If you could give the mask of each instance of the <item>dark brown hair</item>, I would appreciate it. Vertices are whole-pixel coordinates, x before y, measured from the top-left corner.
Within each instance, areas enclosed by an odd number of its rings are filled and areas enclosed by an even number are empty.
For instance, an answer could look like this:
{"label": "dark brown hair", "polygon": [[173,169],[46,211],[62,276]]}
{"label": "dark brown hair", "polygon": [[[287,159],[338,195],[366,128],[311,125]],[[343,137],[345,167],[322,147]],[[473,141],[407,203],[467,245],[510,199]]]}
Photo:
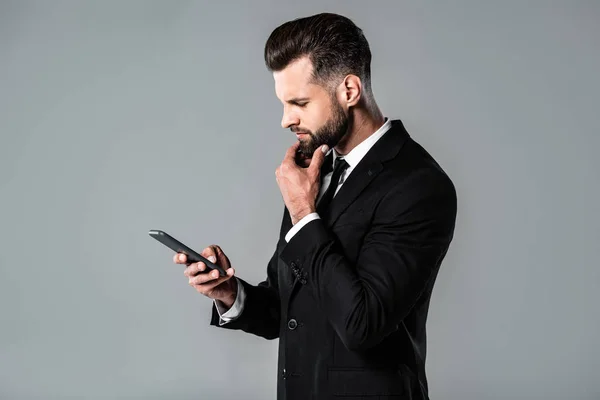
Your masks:
{"label": "dark brown hair", "polygon": [[282,24],[273,31],[266,42],[264,53],[265,62],[269,71],[281,71],[292,62],[307,55],[313,64],[313,78],[315,82],[330,88],[335,85],[348,74],[357,75],[361,80],[365,90],[370,91],[370,72],[371,54],[369,45],[361,29],[354,24],[349,18],[339,15],[330,13],[323,13],[297,19]]}

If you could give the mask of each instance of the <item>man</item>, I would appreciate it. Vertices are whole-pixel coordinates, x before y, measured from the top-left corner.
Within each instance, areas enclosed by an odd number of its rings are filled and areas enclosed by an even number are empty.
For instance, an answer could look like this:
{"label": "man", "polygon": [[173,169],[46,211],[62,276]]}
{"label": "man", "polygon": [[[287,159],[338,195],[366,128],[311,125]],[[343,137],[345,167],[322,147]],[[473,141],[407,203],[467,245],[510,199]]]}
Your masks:
{"label": "man", "polygon": [[[279,338],[277,398],[290,400],[359,398],[398,399],[428,399],[428,388],[425,370],[427,313],[434,281],[453,236],[456,212],[456,194],[452,182],[429,154],[408,135],[401,121],[384,118],[376,103],[371,89],[370,72],[371,52],[362,31],[347,18],[333,14],[321,14],[285,23],[273,31],[265,45],[265,61],[274,78],[276,94],[283,104],[283,128],[288,128],[299,137],[275,172],[285,205],[278,244],[267,268],[267,279],[256,286],[236,277],[228,259],[218,245],[209,246],[201,253],[227,270],[227,277],[218,277],[204,273],[205,264],[189,264],[184,273],[196,290],[214,300],[211,325],[240,330],[269,339]],[[177,254],[173,261],[186,264],[185,255]]]}

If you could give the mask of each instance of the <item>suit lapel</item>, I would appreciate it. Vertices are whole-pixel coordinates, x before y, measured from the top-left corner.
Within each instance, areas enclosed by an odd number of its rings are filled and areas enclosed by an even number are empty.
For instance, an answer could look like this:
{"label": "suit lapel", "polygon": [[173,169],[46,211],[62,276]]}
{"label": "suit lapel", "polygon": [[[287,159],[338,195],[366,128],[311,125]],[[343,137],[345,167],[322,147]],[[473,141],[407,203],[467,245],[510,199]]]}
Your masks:
{"label": "suit lapel", "polygon": [[[332,226],[343,213],[384,169],[385,165],[384,163],[396,156],[408,138],[410,137],[400,120],[393,120],[391,128],[381,137],[365,155],[346,179],[330,204],[329,212],[323,217],[322,217],[326,226]],[[290,298],[300,286],[298,278],[288,271],[290,279],[294,281]]]}
{"label": "suit lapel", "polygon": [[325,216],[325,222],[327,226],[333,226],[337,220],[342,214],[370,184],[384,168],[384,163],[396,155],[404,143],[408,135],[402,124],[399,120],[394,120],[390,129],[381,137],[356,166],[339,190],[330,204],[329,212]]}

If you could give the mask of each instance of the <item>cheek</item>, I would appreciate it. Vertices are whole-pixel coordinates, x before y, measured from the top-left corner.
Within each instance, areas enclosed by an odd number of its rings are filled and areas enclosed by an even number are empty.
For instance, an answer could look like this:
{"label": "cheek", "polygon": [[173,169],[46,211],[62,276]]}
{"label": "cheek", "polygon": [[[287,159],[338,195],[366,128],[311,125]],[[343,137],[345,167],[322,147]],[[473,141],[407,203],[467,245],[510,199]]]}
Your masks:
{"label": "cheek", "polygon": [[311,130],[314,133],[327,123],[329,115],[328,110],[326,107],[315,104],[310,110],[306,110],[303,120],[305,126]]}

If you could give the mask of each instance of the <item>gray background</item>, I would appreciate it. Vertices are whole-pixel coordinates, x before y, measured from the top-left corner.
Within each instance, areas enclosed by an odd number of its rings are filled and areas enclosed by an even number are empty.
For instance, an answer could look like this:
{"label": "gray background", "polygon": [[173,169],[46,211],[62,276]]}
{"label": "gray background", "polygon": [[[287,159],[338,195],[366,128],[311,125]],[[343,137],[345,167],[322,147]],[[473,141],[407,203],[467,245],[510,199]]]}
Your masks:
{"label": "gray background", "polygon": [[200,250],[213,242],[221,245],[242,277],[255,284],[264,278],[266,265],[275,247],[283,205],[273,172],[296,137],[279,126],[282,109],[262,60],[263,43],[273,28],[286,20],[327,10],[346,14],[364,29],[373,51],[373,87],[385,116],[403,119],[411,135],[436,157],[457,185],[459,203],[456,236],[438,278],[430,309],[428,368],[432,399],[600,399],[598,256],[600,191],[598,187],[600,32],[600,1],[467,1],[286,2],[103,1],[92,2],[0,1],[0,317],[0,399],[235,399],[271,399],[275,397],[277,342],[208,326],[211,302],[189,287],[180,267],[171,263],[171,252],[147,236],[148,229],[163,229]]}

